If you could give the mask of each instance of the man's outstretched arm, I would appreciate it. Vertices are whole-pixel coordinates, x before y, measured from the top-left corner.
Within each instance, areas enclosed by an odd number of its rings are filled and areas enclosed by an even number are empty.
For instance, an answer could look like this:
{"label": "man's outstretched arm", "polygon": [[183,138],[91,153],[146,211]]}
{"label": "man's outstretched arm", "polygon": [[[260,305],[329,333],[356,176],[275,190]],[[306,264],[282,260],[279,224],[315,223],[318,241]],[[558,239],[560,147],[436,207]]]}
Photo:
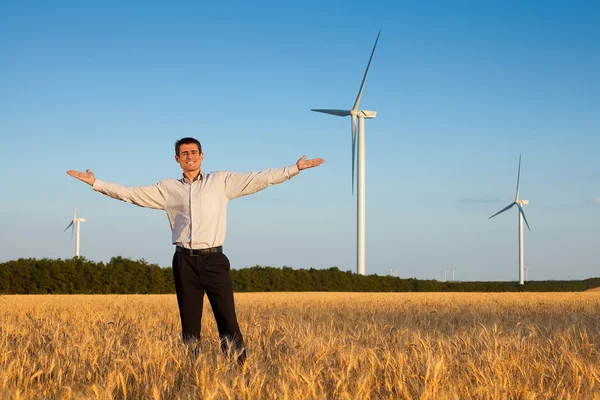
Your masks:
{"label": "man's outstretched arm", "polygon": [[87,169],[85,173],[73,170],[68,170],[67,174],[92,186],[94,190],[110,197],[143,207],[157,209],[165,209],[166,205],[166,201],[162,189],[157,185],[142,186],[136,187],[131,187],[113,183],[105,182],[95,178],[95,176],[91,170]]}
{"label": "man's outstretched arm", "polygon": [[297,163],[287,167],[274,169],[268,169],[259,172],[245,173],[236,173],[230,172],[225,179],[225,188],[228,198],[231,199],[255,193],[271,185],[278,184],[283,182],[298,174],[302,170],[319,166],[325,161],[321,158],[317,158],[308,160],[306,156],[302,156]]}

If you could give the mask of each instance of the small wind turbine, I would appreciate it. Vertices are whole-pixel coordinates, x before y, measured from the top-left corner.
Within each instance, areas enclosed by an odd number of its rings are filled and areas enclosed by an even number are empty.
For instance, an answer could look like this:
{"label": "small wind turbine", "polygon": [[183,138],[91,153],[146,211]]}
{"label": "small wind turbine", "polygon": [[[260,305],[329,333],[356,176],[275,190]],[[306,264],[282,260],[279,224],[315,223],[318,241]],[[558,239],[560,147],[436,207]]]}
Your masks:
{"label": "small wind turbine", "polygon": [[75,256],[78,257],[80,256],[80,224],[81,222],[85,222],[87,220],[84,218],[77,218],[76,213],[76,205],[74,201],[74,209],[73,218],[70,223],[65,229],[64,231],[65,231],[70,228],[72,229],[72,236],[73,234],[73,228],[76,232],[76,241]]}
{"label": "small wind turbine", "polygon": [[499,214],[517,205],[519,212],[518,217],[519,225],[519,281],[520,285],[524,285],[524,254],[523,231],[523,219],[526,224],[529,231],[530,231],[530,228],[524,213],[522,206],[527,204],[530,202],[527,200],[523,200],[519,199],[520,177],[521,154],[519,158],[519,163],[516,196],[514,202],[487,219],[490,219]]}
{"label": "small wind turbine", "polygon": [[448,269],[446,269],[448,268],[444,269],[444,282],[447,282],[447,273]]}
{"label": "small wind turbine", "polygon": [[[352,152],[352,193],[354,193],[354,177],[355,173],[354,168],[356,148],[358,143],[358,159],[357,222],[357,274],[365,275],[366,270],[365,265],[365,160],[365,136],[364,119],[372,119],[376,117],[376,111],[359,110],[359,106],[362,94],[371,63],[381,31],[379,31],[356,99],[352,110],[328,109],[310,109],[313,111],[342,117],[351,116]],[[357,139],[357,118],[358,120],[358,142]]]}
{"label": "small wind turbine", "polygon": [[452,270],[452,281],[455,282],[455,269],[457,268],[453,267]]}

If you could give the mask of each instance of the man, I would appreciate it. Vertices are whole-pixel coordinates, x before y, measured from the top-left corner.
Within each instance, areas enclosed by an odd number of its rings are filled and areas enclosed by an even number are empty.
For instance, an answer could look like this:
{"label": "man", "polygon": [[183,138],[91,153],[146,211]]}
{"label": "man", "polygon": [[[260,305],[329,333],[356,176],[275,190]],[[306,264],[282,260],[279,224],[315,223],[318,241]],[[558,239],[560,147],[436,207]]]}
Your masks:
{"label": "man", "polygon": [[130,187],[98,180],[88,168],[85,173],[72,170],[66,171],[69,175],[91,185],[94,190],[114,198],[143,207],[166,210],[172,231],[172,243],[176,246],[172,266],[181,321],[183,340],[187,343],[197,342],[200,336],[203,300],[206,292],[214,314],[223,351],[236,354],[240,363],[244,362],[246,355],[243,339],[236,316],[229,261],[222,249],[226,232],[226,209],[228,201],[234,198],[255,193],[271,185],[280,183],[296,175],[302,170],[320,165],[325,161],[320,158],[309,160],[304,156],[291,166],[250,173],[236,173],[227,171],[201,172],[203,154],[200,142],[193,138],[182,138],[175,143],[175,159],[183,170],[182,179],[165,179],[154,185]]}

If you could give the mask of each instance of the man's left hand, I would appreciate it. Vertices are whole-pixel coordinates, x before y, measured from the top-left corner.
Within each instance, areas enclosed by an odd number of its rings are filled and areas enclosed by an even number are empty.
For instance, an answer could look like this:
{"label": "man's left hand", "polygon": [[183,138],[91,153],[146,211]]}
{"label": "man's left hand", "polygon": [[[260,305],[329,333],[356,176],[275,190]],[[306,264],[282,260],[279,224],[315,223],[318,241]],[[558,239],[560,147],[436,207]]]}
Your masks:
{"label": "man's left hand", "polygon": [[312,160],[307,160],[305,155],[304,154],[297,162],[297,166],[299,171],[309,168],[316,167],[320,165],[324,162],[324,159],[320,158],[310,159]]}

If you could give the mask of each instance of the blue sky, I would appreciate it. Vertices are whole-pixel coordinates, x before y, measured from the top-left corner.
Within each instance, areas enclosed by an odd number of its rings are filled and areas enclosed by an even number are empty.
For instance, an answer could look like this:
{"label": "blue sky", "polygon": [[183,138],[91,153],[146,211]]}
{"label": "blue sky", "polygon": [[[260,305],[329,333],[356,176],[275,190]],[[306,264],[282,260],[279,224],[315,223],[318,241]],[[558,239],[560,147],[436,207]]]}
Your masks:
{"label": "blue sky", "polygon": [[456,267],[456,280],[518,280],[517,210],[487,219],[514,200],[518,159],[522,153],[521,197],[531,202],[524,209],[532,230],[525,233],[525,259],[530,279],[579,279],[600,275],[600,111],[600,4],[595,2],[493,1],[328,3],[234,2],[85,2],[63,1],[36,5],[14,2],[0,6],[0,191],[0,262],[23,257],[71,258],[75,243],[64,229],[72,217],[73,198],[77,196],[78,215],[87,218],[81,229],[81,254],[89,259],[102,262],[119,255],[170,266],[173,248],[165,212],[144,209],[105,197],[64,173],[67,169],[92,170],[98,178],[133,186],[150,184],[181,174],[173,155],[173,143],[181,137],[194,136],[202,142],[205,155],[203,170],[253,171],[293,164],[302,155],[325,158],[326,163],[285,183],[230,202],[225,250],[235,268],[255,265],[355,269],[356,197],[351,194],[350,120],[310,112],[310,108],[350,108],[353,104],[378,30],[382,31],[360,107],[377,111],[377,119],[366,121],[367,231],[367,273],[387,274],[392,266],[400,277],[444,279],[443,269]]}

